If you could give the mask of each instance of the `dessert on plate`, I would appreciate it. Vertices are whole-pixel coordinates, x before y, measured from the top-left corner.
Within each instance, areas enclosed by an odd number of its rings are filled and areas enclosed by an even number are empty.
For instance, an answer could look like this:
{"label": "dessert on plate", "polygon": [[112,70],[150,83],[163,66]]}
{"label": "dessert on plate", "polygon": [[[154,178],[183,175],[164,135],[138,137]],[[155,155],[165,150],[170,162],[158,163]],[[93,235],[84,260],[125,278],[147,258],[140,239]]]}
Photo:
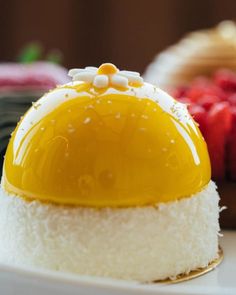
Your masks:
{"label": "dessert on plate", "polygon": [[181,102],[186,103],[189,111],[199,125],[201,131],[207,143],[212,167],[212,176],[218,185],[223,205],[227,205],[227,209],[221,214],[221,222],[222,226],[230,228],[236,228],[236,200],[235,196],[236,190],[236,71],[236,25],[232,22],[226,21],[219,24],[216,28],[194,32],[189,34],[178,43],[160,54],[152,64],[148,68],[145,75],[146,79],[165,89],[174,97]]}
{"label": "dessert on plate", "polygon": [[189,114],[185,105],[177,101],[160,89],[143,81],[138,72],[120,71],[112,64],[103,64],[98,68],[72,69],[69,73],[73,81],[47,93],[33,105],[21,120],[12,135],[5,157],[0,196],[0,262],[76,273],[80,274],[146,282],[157,280],[172,279],[181,274],[186,274],[193,270],[206,267],[214,260],[218,258],[219,206],[219,197],[214,183],[211,179],[211,168],[206,144],[195,122]]}

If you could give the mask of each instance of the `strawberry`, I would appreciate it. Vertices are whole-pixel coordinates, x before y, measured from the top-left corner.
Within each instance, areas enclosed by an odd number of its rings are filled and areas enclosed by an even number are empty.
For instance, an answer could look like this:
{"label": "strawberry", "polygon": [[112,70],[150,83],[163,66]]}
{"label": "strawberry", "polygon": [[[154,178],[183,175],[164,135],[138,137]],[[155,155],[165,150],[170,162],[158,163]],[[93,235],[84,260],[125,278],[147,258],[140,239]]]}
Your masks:
{"label": "strawberry", "polygon": [[212,106],[208,114],[207,123],[207,129],[205,137],[208,147],[212,168],[212,174],[213,178],[218,179],[223,179],[225,175],[225,169],[226,171],[225,162],[225,147],[227,142],[227,138],[231,128],[232,120],[232,114],[230,108],[229,102],[221,102]]}
{"label": "strawberry", "polygon": [[224,99],[225,95],[223,90],[219,87],[207,79],[201,79],[195,79],[190,86],[190,88],[186,91],[185,96],[186,96],[192,100],[190,101],[197,102],[198,102],[199,99],[204,96],[213,96],[218,97],[222,99]]}
{"label": "strawberry", "polygon": [[233,107],[231,111],[232,115],[232,126],[231,131],[229,135],[227,146],[227,159],[228,171],[230,179],[236,181],[236,107]]}
{"label": "strawberry", "polygon": [[192,105],[189,105],[188,109],[190,113],[194,119],[198,124],[203,136],[205,137],[206,132],[207,128],[207,113],[205,109],[201,106],[194,104],[190,104]]}
{"label": "strawberry", "polygon": [[185,104],[190,105],[191,104],[191,100],[188,98],[184,96],[185,97],[178,98],[178,102],[179,101]]}
{"label": "strawberry", "polygon": [[232,94],[228,97],[227,101],[228,99],[228,101],[231,105],[236,107],[236,93]]}
{"label": "strawberry", "polygon": [[212,106],[216,103],[220,101],[220,98],[218,96],[214,95],[204,95],[202,96],[198,99],[198,103],[206,110],[210,110]]}
{"label": "strawberry", "polygon": [[219,86],[219,87],[225,91],[236,91],[236,74],[232,71],[227,69],[224,69],[217,71],[214,76],[213,80],[215,84]]}
{"label": "strawberry", "polygon": [[236,74],[229,70],[218,70],[212,78],[199,77],[195,79],[188,85],[184,87],[180,87],[175,90],[176,98],[180,101],[188,104],[188,108],[191,114],[198,124],[201,131],[207,142],[212,165],[212,173],[214,178],[223,179],[227,171],[231,178],[232,179],[236,180]]}
{"label": "strawberry", "polygon": [[187,87],[183,86],[179,86],[181,87],[175,88],[173,90],[173,88],[169,90],[170,95],[176,99],[178,99],[185,96],[186,90],[187,92]]}

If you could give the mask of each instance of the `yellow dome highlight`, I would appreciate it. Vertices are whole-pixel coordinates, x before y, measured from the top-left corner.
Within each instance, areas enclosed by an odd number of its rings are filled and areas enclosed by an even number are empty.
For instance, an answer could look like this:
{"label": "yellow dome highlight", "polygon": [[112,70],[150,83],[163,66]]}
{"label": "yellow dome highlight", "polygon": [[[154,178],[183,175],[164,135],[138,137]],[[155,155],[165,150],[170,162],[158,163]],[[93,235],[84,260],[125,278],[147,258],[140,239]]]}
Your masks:
{"label": "yellow dome highlight", "polygon": [[[4,166],[2,185],[6,191],[26,199],[61,204],[96,207],[119,207],[152,205],[188,197],[200,191],[210,181],[210,162],[205,142],[198,128],[184,106],[159,89],[149,84],[144,84],[138,88],[130,86],[125,90],[111,88],[99,90],[88,84],[75,82],[71,86],[66,85],[58,88],[42,97],[25,115],[12,135],[6,154]],[[106,66],[102,71],[112,70]]]}

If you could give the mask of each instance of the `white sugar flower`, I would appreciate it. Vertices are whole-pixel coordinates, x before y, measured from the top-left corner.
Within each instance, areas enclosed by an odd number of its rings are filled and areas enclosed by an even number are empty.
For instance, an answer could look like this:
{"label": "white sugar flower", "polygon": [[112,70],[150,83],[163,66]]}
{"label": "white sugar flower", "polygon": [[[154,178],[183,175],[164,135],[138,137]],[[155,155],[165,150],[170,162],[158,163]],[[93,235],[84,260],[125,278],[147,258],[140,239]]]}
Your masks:
{"label": "white sugar flower", "polygon": [[84,69],[71,69],[68,74],[72,79],[74,81],[82,81],[87,83],[91,83],[94,87],[99,88],[106,88],[112,86],[126,88],[128,87],[129,83],[140,86],[143,84],[143,80],[138,72],[126,71],[120,71],[112,64],[107,63],[102,65],[98,68],[94,67],[87,67]]}

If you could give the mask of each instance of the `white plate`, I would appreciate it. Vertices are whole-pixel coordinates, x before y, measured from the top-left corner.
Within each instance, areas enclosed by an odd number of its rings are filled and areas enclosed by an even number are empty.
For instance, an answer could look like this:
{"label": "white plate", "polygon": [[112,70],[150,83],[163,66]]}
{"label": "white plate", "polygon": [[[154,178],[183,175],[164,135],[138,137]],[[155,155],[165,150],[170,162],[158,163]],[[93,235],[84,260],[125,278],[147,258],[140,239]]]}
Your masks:
{"label": "white plate", "polygon": [[221,265],[211,272],[205,275],[187,282],[172,285],[150,284],[141,284],[133,282],[129,282],[107,279],[98,278],[73,275],[65,273],[61,273],[42,270],[21,268],[3,265],[0,265],[0,295],[79,295],[116,295],[133,294],[142,295],[146,294],[167,295],[183,295],[187,294],[192,295],[206,294],[219,295],[236,295],[236,231],[225,231],[224,236],[221,240],[221,245],[224,251],[225,258]]}

